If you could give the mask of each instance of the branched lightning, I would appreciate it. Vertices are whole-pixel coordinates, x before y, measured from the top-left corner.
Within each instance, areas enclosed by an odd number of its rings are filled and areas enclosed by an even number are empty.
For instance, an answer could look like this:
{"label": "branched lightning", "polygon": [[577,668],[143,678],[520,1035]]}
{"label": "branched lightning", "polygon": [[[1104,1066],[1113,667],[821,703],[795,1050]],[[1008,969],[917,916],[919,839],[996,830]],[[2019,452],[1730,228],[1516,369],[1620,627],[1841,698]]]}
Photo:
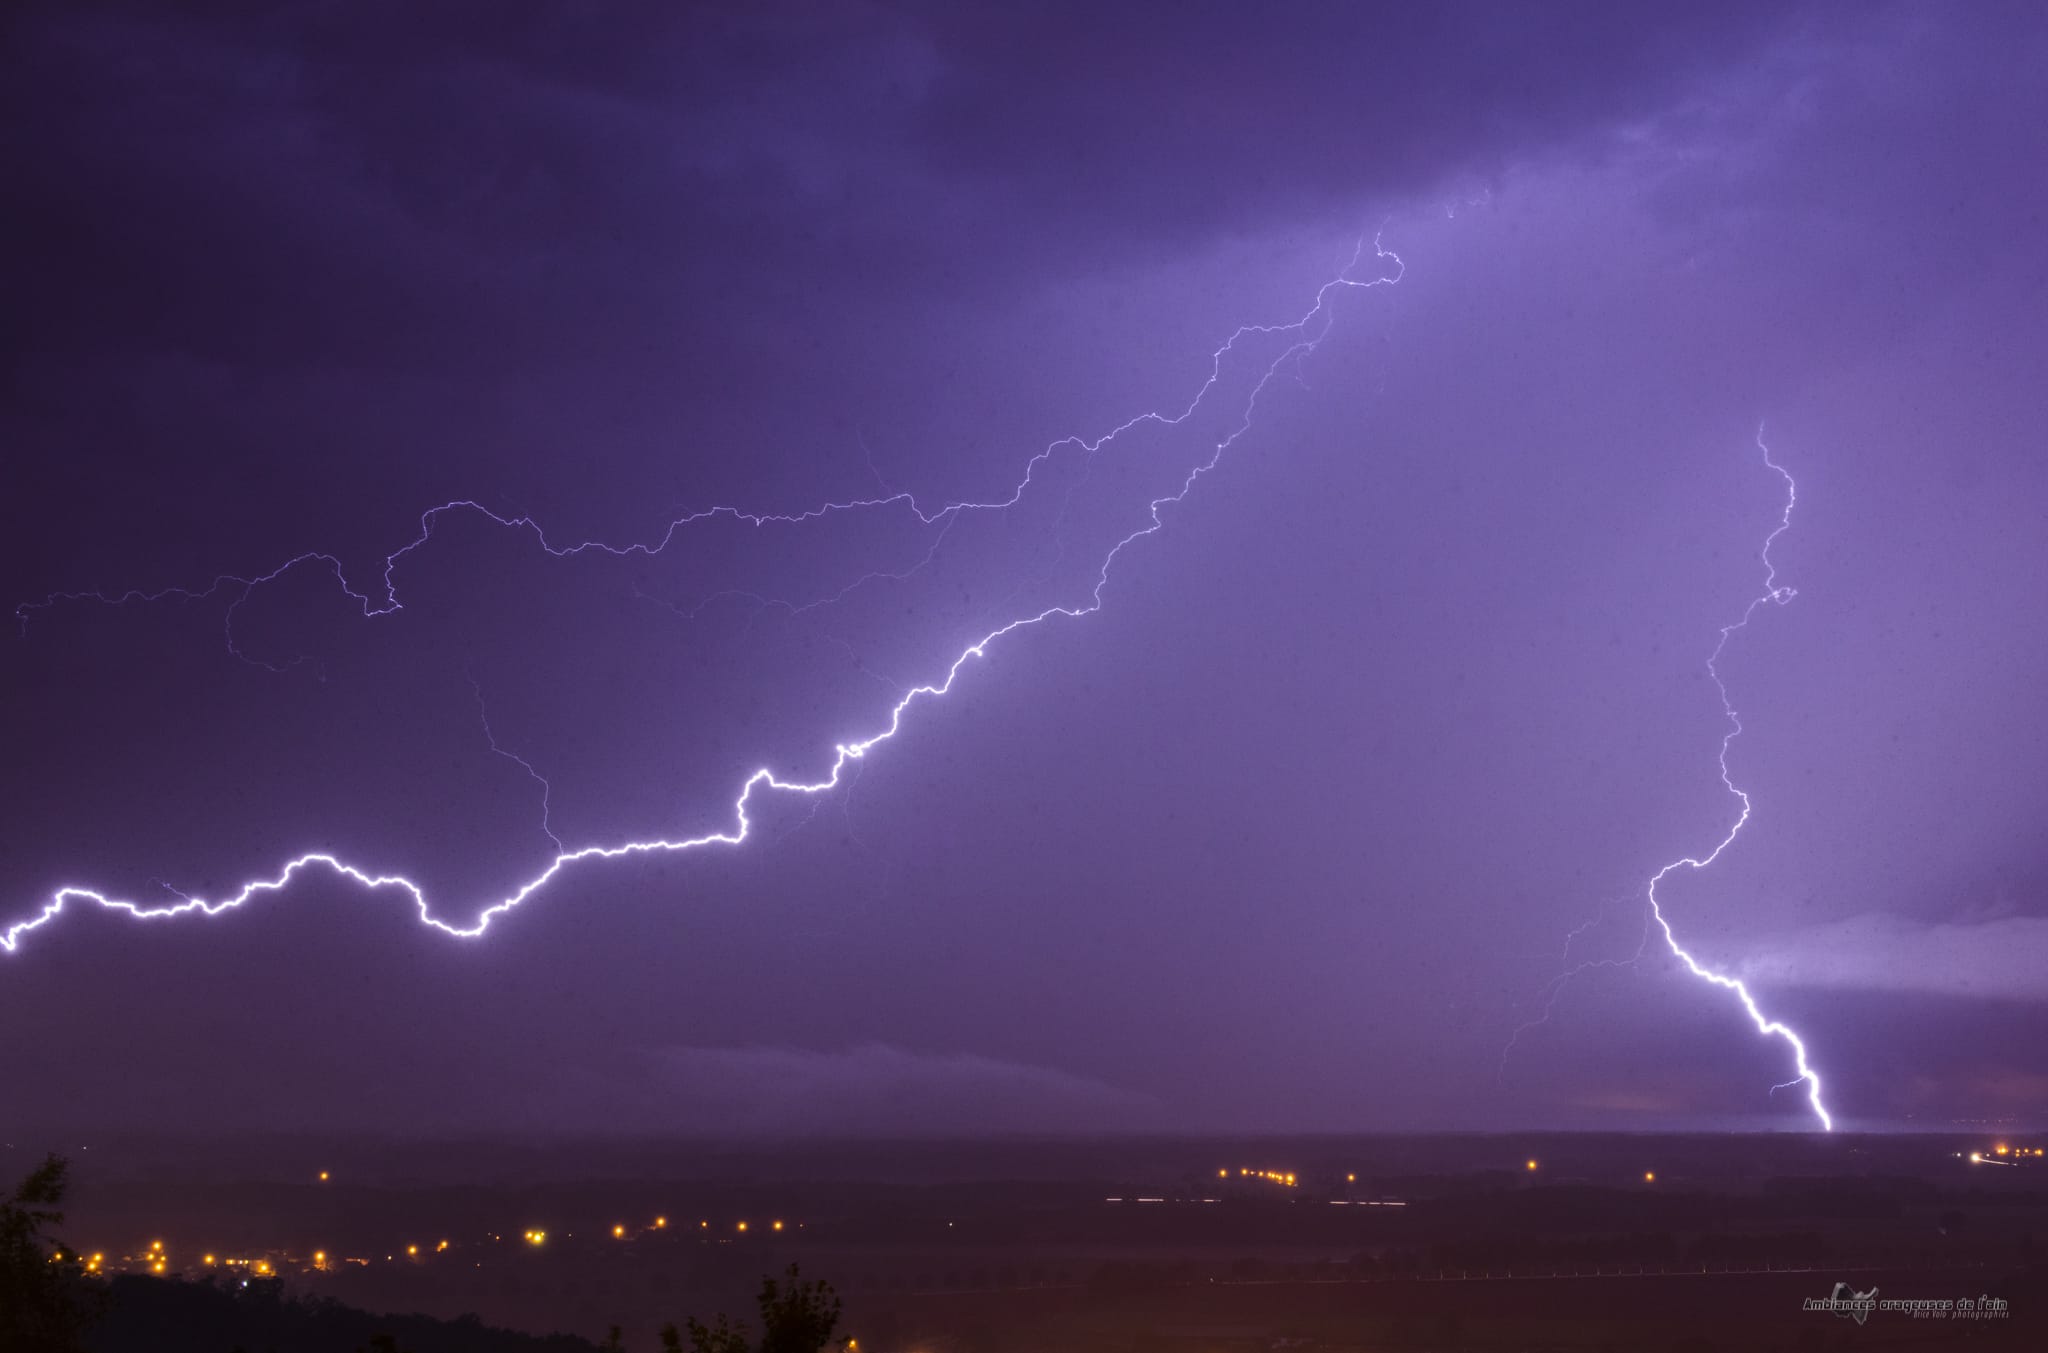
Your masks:
{"label": "branched lightning", "polygon": [[[531,517],[500,515],[471,500],[448,502],[422,513],[417,536],[385,558],[377,588],[352,585],[338,555],[309,550],[258,576],[222,575],[205,588],[176,587],[155,591],[55,593],[15,610],[24,632],[33,613],[66,602],[91,600],[116,605],[228,595],[227,646],[240,658],[232,627],[235,610],[258,588],[302,567],[318,565],[332,572],[343,591],[370,619],[403,609],[394,574],[403,560],[427,543],[442,515],[471,512],[507,528],[531,533],[548,554],[562,558],[596,551],[616,556],[660,554],[685,526],[723,518],[756,527],[797,526],[835,513],[886,509],[908,511],[922,524],[946,526],[965,513],[1000,510],[1018,504],[1049,457],[1070,446],[1091,457],[1124,434],[1142,426],[1175,427],[1193,416],[1223,378],[1225,362],[1249,337],[1290,339],[1253,382],[1234,427],[1188,470],[1177,489],[1149,500],[1144,524],[1115,542],[1102,558],[1084,603],[1052,606],[1008,620],[967,644],[933,680],[903,689],[877,731],[836,745],[821,777],[809,780],[782,778],[764,766],[743,780],[731,805],[730,826],[684,837],[560,847],[545,868],[463,925],[438,917],[422,887],[402,875],[373,872],[327,852],[307,852],[217,900],[182,895],[175,905],[145,905],[80,886],[59,887],[36,914],[0,932],[0,948],[15,953],[25,936],[56,920],[71,903],[90,904],[143,921],[194,915],[214,917],[284,889],[302,872],[322,868],[370,890],[395,890],[407,896],[422,923],[453,937],[474,939],[565,870],[581,862],[740,844],[750,837],[755,796],[772,792],[816,798],[839,788],[858,772],[867,755],[896,736],[913,706],[947,695],[966,668],[1004,638],[1056,618],[1078,619],[1100,610],[1112,570],[1126,548],[1164,528],[1162,510],[1183,500],[1251,427],[1261,395],[1281,368],[1314,352],[1334,323],[1333,296],[1397,283],[1406,271],[1403,261],[1375,236],[1360,239],[1345,266],[1317,290],[1309,310],[1288,324],[1240,326],[1212,353],[1208,376],[1180,413],[1143,412],[1095,438],[1069,437],[1051,443],[1031,458],[1009,496],[985,502],[959,502],[928,509],[912,493],[884,490],[884,496],[825,503],[795,513],[753,513],[722,505],[679,516],[655,541],[618,545],[595,541],[557,546]],[[547,809],[546,782],[528,762],[500,746],[491,732],[478,690],[479,711],[492,750],[520,765],[543,786],[543,811]],[[1354,277],[1369,244],[1380,269],[1368,277]]]}
{"label": "branched lightning", "polygon": [[[1779,584],[1770,549],[1789,528],[1798,497],[1795,478],[1773,459],[1759,427],[1756,444],[1765,465],[1784,479],[1785,499],[1779,521],[1765,539],[1759,557],[1764,569],[1763,590],[1749,601],[1737,619],[1721,627],[1706,664],[1727,724],[1716,758],[1723,788],[1739,803],[1739,813],[1724,835],[1703,855],[1682,857],[1665,864],[1649,879],[1643,894],[1647,908],[1642,942],[1631,958],[1590,960],[1579,963],[1545,984],[1542,1014],[1516,1029],[1502,1053],[1503,1065],[1522,1034],[1546,1022],[1560,992],[1574,978],[1592,970],[1631,965],[1647,954],[1652,934],[1660,935],[1668,951],[1694,976],[1734,994],[1761,1036],[1782,1038],[1792,1050],[1797,1076],[1772,1087],[1772,1092],[1805,1084],[1809,1104],[1824,1130],[1832,1131],[1833,1120],[1822,1099],[1822,1080],[1810,1064],[1804,1040],[1788,1024],[1765,1015],[1746,983],[1706,966],[1679,943],[1657,893],[1658,885],[1677,870],[1701,871],[1712,865],[1735,841],[1752,815],[1752,797],[1734,782],[1728,763],[1730,748],[1744,728],[1718,665],[1733,635],[1744,629],[1762,606],[1786,604],[1796,596],[1795,588]],[[1568,960],[1572,941],[1593,924],[1589,922],[1573,931],[1564,951]]]}

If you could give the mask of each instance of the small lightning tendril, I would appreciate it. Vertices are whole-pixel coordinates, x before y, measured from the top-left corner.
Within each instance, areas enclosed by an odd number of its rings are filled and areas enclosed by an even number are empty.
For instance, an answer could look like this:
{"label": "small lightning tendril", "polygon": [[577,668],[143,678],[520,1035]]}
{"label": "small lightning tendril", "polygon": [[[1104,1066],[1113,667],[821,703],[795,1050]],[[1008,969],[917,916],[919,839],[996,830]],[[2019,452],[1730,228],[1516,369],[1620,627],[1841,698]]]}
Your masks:
{"label": "small lightning tendril", "polygon": [[528,760],[502,746],[497,740],[489,719],[489,715],[481,683],[472,675],[469,679],[476,699],[479,720],[487,743],[494,754],[519,766],[541,789],[541,830],[559,853],[565,849],[564,844],[552,829],[552,785]]}
{"label": "small lightning tendril", "polygon": [[[1291,338],[1252,385],[1236,422],[1185,475],[1177,489],[1149,500],[1144,524],[1115,542],[1102,558],[1084,603],[1049,606],[998,625],[962,649],[937,678],[903,690],[877,732],[837,744],[823,775],[815,780],[785,780],[765,767],[754,771],[738,788],[729,827],[686,837],[560,848],[543,870],[461,926],[436,915],[422,886],[401,875],[372,872],[327,852],[306,853],[216,901],[184,895],[176,905],[144,905],[80,886],[60,886],[36,914],[0,932],[0,949],[14,953],[25,936],[57,919],[70,903],[90,904],[143,921],[191,915],[214,917],[289,886],[296,876],[317,866],[372,890],[396,889],[409,897],[422,923],[451,936],[473,940],[575,863],[743,844],[755,826],[749,812],[758,791],[820,797],[856,777],[865,757],[897,734],[913,705],[947,695],[969,663],[1012,634],[1056,618],[1078,619],[1100,610],[1112,570],[1124,549],[1164,528],[1162,509],[1183,501],[1252,425],[1260,397],[1282,368],[1315,352],[1334,322],[1333,295],[1396,284],[1405,274],[1405,263],[1375,235],[1360,238],[1343,269],[1317,289],[1311,307],[1292,323],[1240,326],[1212,352],[1208,376],[1180,413],[1143,412],[1095,438],[1069,437],[1051,443],[1028,460],[1018,484],[1006,498],[983,502],[957,502],[927,510],[911,492],[887,490],[882,497],[825,503],[796,513],[753,513],[722,505],[679,516],[654,543],[555,545],[532,517],[500,515],[469,499],[446,503],[422,513],[418,535],[383,560],[380,588],[353,586],[338,555],[309,550],[258,576],[221,575],[203,589],[174,587],[156,591],[57,593],[15,609],[24,633],[33,613],[64,603],[89,600],[115,605],[227,595],[228,648],[240,658],[232,633],[233,612],[258,588],[301,566],[318,565],[333,573],[342,590],[371,619],[403,609],[394,574],[400,563],[430,540],[439,517],[456,512],[476,513],[501,526],[532,533],[546,552],[560,558],[598,551],[616,556],[658,555],[685,526],[719,517],[756,527],[795,526],[836,513],[880,509],[907,509],[921,524],[946,526],[968,512],[997,511],[1018,504],[1047,460],[1066,446],[1090,456],[1139,426],[1175,427],[1193,416],[1223,377],[1224,363],[1242,341],[1252,337]],[[521,765],[542,787],[546,813],[546,781],[528,762],[498,745],[485,719],[485,733],[493,751]],[[1354,277],[1369,244],[1380,269],[1370,277]]]}
{"label": "small lightning tendril", "polygon": [[[1544,989],[1542,1014],[1516,1029],[1502,1053],[1503,1066],[1522,1034],[1547,1022],[1558,995],[1573,978],[1596,969],[1626,966],[1639,961],[1648,950],[1653,931],[1693,976],[1734,994],[1761,1036],[1782,1038],[1792,1051],[1797,1076],[1772,1087],[1772,1093],[1805,1084],[1809,1105],[1825,1131],[1833,1131],[1833,1119],[1822,1099],[1822,1079],[1810,1064],[1806,1044],[1798,1033],[1782,1021],[1765,1015],[1746,983],[1706,966],[1679,942],[1657,894],[1658,885],[1677,870],[1700,871],[1709,867],[1733,844],[1752,815],[1751,795],[1734,783],[1728,764],[1729,750],[1744,729],[1718,665],[1733,635],[1745,628],[1760,607],[1786,604],[1796,596],[1796,589],[1779,583],[1770,552],[1777,539],[1789,529],[1798,496],[1794,477],[1772,457],[1760,426],[1755,442],[1765,465],[1784,480],[1785,498],[1779,521],[1764,541],[1759,557],[1764,569],[1763,590],[1749,601],[1737,619],[1723,626],[1705,664],[1728,726],[1719,746],[1717,761],[1722,786],[1740,803],[1737,818],[1711,850],[1700,856],[1685,856],[1663,865],[1649,880],[1643,894],[1647,908],[1642,944],[1631,958],[1583,961],[1550,981]],[[1574,930],[1566,946],[1567,959],[1572,941],[1594,923],[1590,922]]]}

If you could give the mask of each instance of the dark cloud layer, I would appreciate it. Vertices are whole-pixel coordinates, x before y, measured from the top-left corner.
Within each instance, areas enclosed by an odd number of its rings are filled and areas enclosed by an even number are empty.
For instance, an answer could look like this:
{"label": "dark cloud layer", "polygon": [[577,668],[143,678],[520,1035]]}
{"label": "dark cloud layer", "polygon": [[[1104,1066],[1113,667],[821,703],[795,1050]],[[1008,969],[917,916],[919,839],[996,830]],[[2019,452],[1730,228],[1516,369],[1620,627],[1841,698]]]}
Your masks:
{"label": "dark cloud layer", "polygon": [[[231,6],[201,18],[148,7],[49,7],[16,20],[19,79],[9,83],[10,251],[22,260],[8,306],[18,335],[14,397],[32,405],[92,400],[124,446],[121,467],[185,451],[151,408],[124,408],[159,363],[195,364],[244,397],[278,383],[400,381],[444,405],[444,383],[487,393],[569,363],[582,396],[641,403],[656,369],[683,372],[693,405],[757,402],[764,364],[809,361],[852,333],[794,334],[910,290],[984,304],[1056,273],[1087,274],[1281,218],[1351,216],[1377,198],[1496,169],[1527,150],[1612,131],[1737,59],[1785,21],[1765,7],[1715,7],[1708,18],[1657,17],[1640,5],[1454,8],[1176,6],[1171,16],[1104,6],[1035,7],[1012,14],[934,7],[651,8]],[[244,466],[276,454],[283,431],[254,426],[216,450]],[[503,437],[490,420],[436,409],[454,436]]]}

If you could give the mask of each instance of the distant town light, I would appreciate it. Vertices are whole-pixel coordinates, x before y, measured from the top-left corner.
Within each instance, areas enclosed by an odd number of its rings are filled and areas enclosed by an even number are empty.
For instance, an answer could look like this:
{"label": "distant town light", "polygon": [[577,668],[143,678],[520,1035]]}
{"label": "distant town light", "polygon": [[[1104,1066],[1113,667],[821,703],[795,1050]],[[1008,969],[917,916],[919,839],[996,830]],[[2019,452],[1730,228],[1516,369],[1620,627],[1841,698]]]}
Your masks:
{"label": "distant town light", "polygon": [[1525,1160],[1525,1169],[1530,1172],[1536,1171],[1539,1167],[1539,1162],[1533,1158]]}
{"label": "distant town light", "polygon": [[1656,1179],[1655,1171],[1645,1171],[1643,1178],[1645,1183],[1654,1183]]}
{"label": "distant town light", "polygon": [[624,1225],[616,1223],[612,1229],[612,1234],[615,1239],[623,1239],[626,1233],[626,1229]]}

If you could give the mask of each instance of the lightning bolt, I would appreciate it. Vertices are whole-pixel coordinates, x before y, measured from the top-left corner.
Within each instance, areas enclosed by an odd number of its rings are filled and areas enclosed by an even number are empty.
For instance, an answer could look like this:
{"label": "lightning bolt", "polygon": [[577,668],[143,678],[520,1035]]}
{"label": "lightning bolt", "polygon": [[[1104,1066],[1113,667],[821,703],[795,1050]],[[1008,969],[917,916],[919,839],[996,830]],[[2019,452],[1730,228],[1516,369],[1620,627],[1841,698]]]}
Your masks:
{"label": "lightning bolt", "polygon": [[[1705,871],[1734,843],[1753,814],[1752,796],[1734,782],[1728,762],[1731,746],[1744,729],[1718,665],[1734,635],[1745,629],[1758,611],[1768,605],[1784,605],[1796,597],[1796,589],[1777,582],[1777,570],[1770,557],[1772,546],[1789,529],[1797,500],[1797,485],[1791,473],[1773,459],[1760,425],[1755,442],[1765,465],[1784,480],[1785,498],[1778,523],[1765,538],[1759,557],[1764,569],[1763,590],[1746,604],[1738,618],[1722,627],[1705,665],[1716,690],[1727,727],[1719,746],[1717,762],[1721,784],[1739,804],[1739,813],[1724,835],[1703,855],[1681,857],[1663,865],[1648,881],[1643,895],[1647,905],[1642,943],[1632,958],[1587,960],[1552,979],[1544,989],[1542,1014],[1517,1028],[1502,1053],[1502,1067],[1522,1034],[1547,1022],[1558,995],[1572,979],[1592,970],[1631,965],[1647,954],[1653,934],[1661,937],[1666,948],[1692,976],[1734,994],[1760,1035],[1782,1039],[1792,1051],[1796,1077],[1772,1087],[1772,1093],[1805,1084],[1809,1105],[1825,1131],[1833,1131],[1833,1119],[1822,1098],[1822,1080],[1810,1063],[1805,1041],[1790,1025],[1766,1015],[1743,981],[1706,966],[1680,943],[1658,896],[1658,885],[1677,870]],[[1573,931],[1564,948],[1568,960],[1572,942],[1595,922],[1588,922]]]}
{"label": "lightning bolt", "polygon": [[[395,890],[409,898],[420,922],[454,938],[480,938],[496,920],[548,886],[564,870],[583,862],[741,845],[755,826],[750,811],[758,795],[822,796],[838,789],[872,752],[894,738],[915,706],[947,695],[971,664],[1008,637],[1057,619],[1079,619],[1101,610],[1112,571],[1125,549],[1165,528],[1163,509],[1183,501],[1252,426],[1261,395],[1283,367],[1315,352],[1335,321],[1333,298],[1344,292],[1394,285],[1405,275],[1405,263],[1375,235],[1359,238],[1346,264],[1317,289],[1311,307],[1289,324],[1241,325],[1213,351],[1207,378],[1179,414],[1141,413],[1093,439],[1072,436],[1049,444],[1030,459],[1013,491],[1006,498],[926,508],[912,493],[887,490],[882,497],[829,502],[795,513],[753,513],[722,505],[677,517],[656,541],[615,546],[594,540],[558,547],[530,516],[502,516],[468,499],[446,503],[422,513],[417,537],[384,558],[379,588],[353,586],[338,556],[312,550],[258,576],[222,575],[205,588],[54,594],[16,608],[23,634],[33,613],[65,602],[89,600],[118,605],[230,595],[226,624],[229,651],[247,660],[233,641],[233,612],[258,588],[298,568],[317,565],[332,572],[341,588],[370,619],[402,609],[394,573],[404,558],[428,543],[438,519],[455,511],[477,513],[503,527],[531,533],[549,555],[565,558],[596,551],[618,556],[658,555],[686,526],[723,518],[756,527],[797,526],[835,513],[883,509],[908,510],[924,525],[946,527],[968,512],[1000,510],[1018,504],[1043,465],[1060,449],[1073,446],[1091,458],[1124,434],[1142,426],[1176,427],[1194,415],[1223,378],[1225,363],[1243,341],[1260,337],[1289,340],[1252,385],[1234,427],[1188,470],[1177,489],[1149,500],[1145,523],[1115,542],[1102,558],[1084,603],[1052,606],[1008,620],[964,647],[935,679],[904,689],[877,731],[836,744],[823,774],[813,780],[784,779],[766,768],[756,769],[739,785],[727,827],[691,836],[559,848],[545,868],[461,926],[437,916],[423,888],[403,875],[373,872],[327,852],[307,852],[215,901],[183,895],[177,904],[144,905],[81,886],[60,886],[36,913],[0,932],[0,947],[14,954],[27,935],[55,921],[71,904],[88,904],[144,921],[190,916],[215,917],[287,888],[300,873],[322,868],[372,891]],[[528,762],[500,746],[491,732],[479,688],[477,704],[492,751],[522,766],[543,788],[544,831],[547,782]],[[1369,277],[1355,277],[1369,243],[1379,270]]]}

